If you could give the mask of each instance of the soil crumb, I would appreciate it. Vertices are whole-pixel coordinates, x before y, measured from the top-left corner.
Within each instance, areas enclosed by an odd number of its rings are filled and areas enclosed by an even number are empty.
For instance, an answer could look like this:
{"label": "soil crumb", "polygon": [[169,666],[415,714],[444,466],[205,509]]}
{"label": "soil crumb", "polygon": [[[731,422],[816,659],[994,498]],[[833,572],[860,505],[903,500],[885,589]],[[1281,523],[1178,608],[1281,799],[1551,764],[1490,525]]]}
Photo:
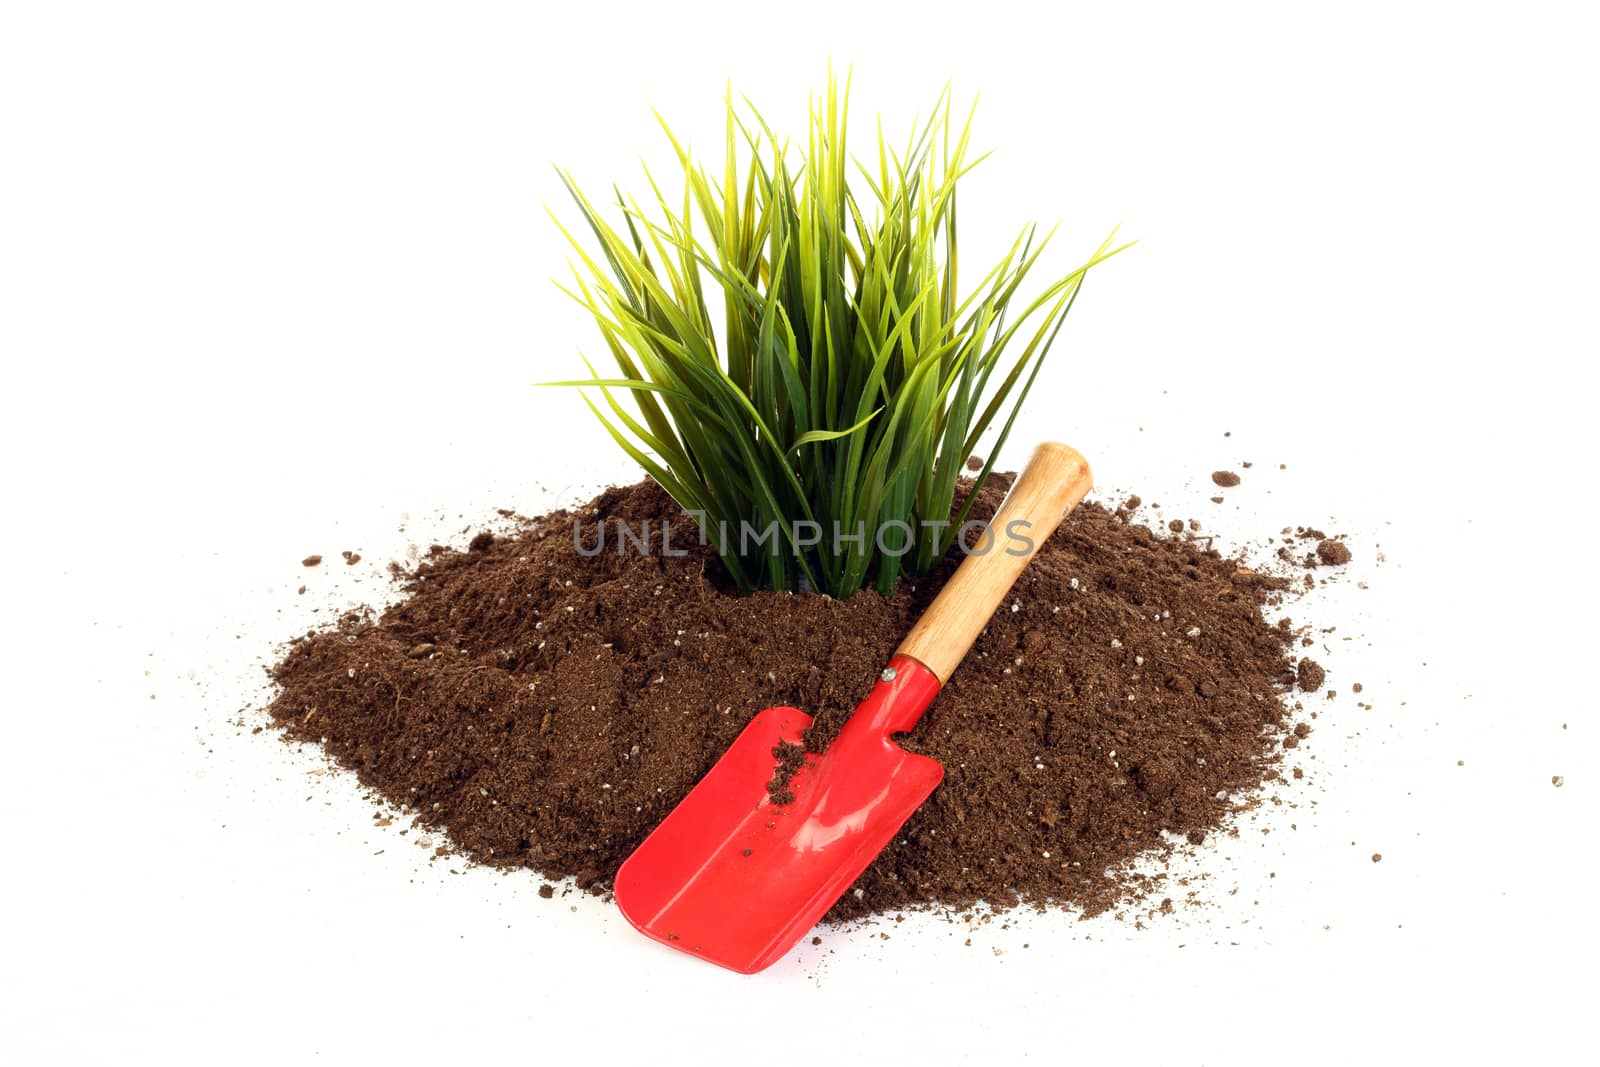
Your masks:
{"label": "soil crumb", "polygon": [[[406,597],[379,615],[363,610],[295,641],[271,674],[281,689],[268,711],[290,740],[312,742],[477,863],[530,869],[604,893],[621,862],[709,768],[756,712],[792,704],[816,715],[815,735],[829,736],[863,697],[898,642],[947,579],[956,561],[886,597],[869,591],[841,601],[815,594],[734,595],[685,514],[649,482],[611,489],[578,510],[552,512],[500,537],[479,533],[466,552],[435,548],[403,579]],[[828,915],[835,920],[919,906],[1058,904],[1092,915],[1149,891],[1153,881],[1132,864],[1208,838],[1235,811],[1235,798],[1277,779],[1285,742],[1294,742],[1291,689],[1320,687],[1322,668],[1291,653],[1301,632],[1263,616],[1288,585],[1188,537],[1166,536],[1094,503],[1084,503],[1050,537],[919,726],[900,741],[945,765],[945,782]],[[573,531],[592,552],[599,523],[649,521],[654,551],[579,553]],[[974,515],[990,516],[1011,480],[996,474],[980,494]],[[774,792],[804,753],[775,752]],[[662,524],[669,524],[673,554],[660,553]]]}
{"label": "soil crumb", "polygon": [[805,763],[806,749],[804,745],[781,740],[772,753],[777,762],[771,779],[768,784],[768,795],[773,805],[781,806],[794,803],[794,793],[787,787],[795,775]]}
{"label": "soil crumb", "polygon": [[1314,692],[1321,688],[1326,678],[1326,670],[1315,661],[1307,658],[1300,660],[1296,668],[1297,682],[1300,689],[1308,693]]}
{"label": "soil crumb", "polygon": [[1317,544],[1316,551],[1319,560],[1326,565],[1343,565],[1349,563],[1352,558],[1352,554],[1350,550],[1344,543],[1330,539],[1324,539]]}
{"label": "soil crumb", "polygon": [[1231,471],[1214,471],[1211,476],[1211,480],[1217,485],[1224,488],[1229,488],[1238,486],[1241,482],[1240,476],[1236,473]]}
{"label": "soil crumb", "polygon": [[306,556],[301,562],[304,567],[314,567],[320,565],[323,557],[319,554],[314,554]]}

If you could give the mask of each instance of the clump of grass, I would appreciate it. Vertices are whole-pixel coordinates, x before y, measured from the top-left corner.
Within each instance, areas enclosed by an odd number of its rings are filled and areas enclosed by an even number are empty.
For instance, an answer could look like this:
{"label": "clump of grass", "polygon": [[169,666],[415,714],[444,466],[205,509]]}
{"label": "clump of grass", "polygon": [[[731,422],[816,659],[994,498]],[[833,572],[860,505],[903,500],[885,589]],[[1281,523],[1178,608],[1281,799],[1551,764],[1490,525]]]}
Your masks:
{"label": "clump of grass", "polygon": [[958,286],[957,185],[978,161],[970,158],[971,111],[959,126],[952,122],[949,88],[899,152],[891,148],[878,124],[875,160],[856,162],[846,149],[848,91],[831,78],[824,98],[813,100],[807,142],[797,150],[777,136],[749,103],[742,112],[729,95],[720,176],[704,168],[661,119],[686,178],[681,201],[670,201],[646,168],[650,210],[618,190],[614,227],[565,171],[559,172],[598,248],[596,252],[562,226],[578,257],[569,294],[591,313],[621,374],[604,377],[585,356],[591,378],[555,383],[593,388],[601,399],[583,398],[621,447],[697,520],[741,590],[811,588],[844,597],[868,585],[888,593],[900,577],[925,573],[949,551],[967,511],[950,520],[958,475],[986,431],[1003,419],[977,480],[986,480],[1089,269],[1117,252],[1110,237],[1084,264],[1025,301],[1018,295],[1051,236],[1026,225],[1006,255],[964,296]]}

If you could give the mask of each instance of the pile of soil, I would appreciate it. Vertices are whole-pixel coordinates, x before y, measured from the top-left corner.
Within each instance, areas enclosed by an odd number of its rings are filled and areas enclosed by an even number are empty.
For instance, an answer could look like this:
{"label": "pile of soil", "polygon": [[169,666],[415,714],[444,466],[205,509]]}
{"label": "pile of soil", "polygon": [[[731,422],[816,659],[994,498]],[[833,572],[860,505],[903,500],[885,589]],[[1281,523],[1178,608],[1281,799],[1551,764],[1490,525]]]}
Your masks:
{"label": "pile of soil", "polygon": [[[887,597],[869,591],[841,601],[814,594],[734,594],[682,511],[652,483],[611,489],[585,507],[528,520],[513,536],[479,535],[464,553],[437,546],[405,581],[407,597],[381,614],[349,614],[334,629],[301,637],[271,673],[282,689],[269,711],[291,739],[317,742],[368,785],[480,863],[529,868],[603,893],[621,862],[701,776],[759,709],[792,704],[818,715],[813,745],[824,743],[864,694],[904,633],[940,588],[957,561]],[[1216,830],[1236,806],[1230,795],[1258,790],[1306,729],[1288,723],[1294,688],[1321,685],[1321,668],[1295,658],[1292,626],[1267,622],[1263,610],[1289,586],[1221,556],[1191,534],[1159,534],[1134,521],[1136,498],[1113,510],[1086,502],[1047,541],[926,717],[903,744],[944,763],[946,781],[829,915],[834,919],[921,905],[1059,903],[1092,914],[1125,899],[1143,883],[1133,861]],[[575,521],[592,551],[598,521],[649,521],[656,550],[580,554],[574,542]],[[992,514],[1010,479],[995,475],[981,493],[977,514]],[[671,522],[675,556],[660,552],[661,523]]]}

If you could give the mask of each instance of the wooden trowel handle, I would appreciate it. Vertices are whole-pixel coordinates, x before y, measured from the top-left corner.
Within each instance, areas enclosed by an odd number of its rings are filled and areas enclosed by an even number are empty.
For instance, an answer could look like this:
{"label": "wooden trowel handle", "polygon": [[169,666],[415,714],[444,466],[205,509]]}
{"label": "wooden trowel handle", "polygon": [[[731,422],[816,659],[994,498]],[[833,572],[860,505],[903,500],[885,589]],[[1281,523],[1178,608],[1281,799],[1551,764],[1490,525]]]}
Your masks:
{"label": "wooden trowel handle", "polygon": [[928,668],[943,686],[963,658],[1034,554],[1092,486],[1092,473],[1085,458],[1066,444],[1047,442],[1039,445],[1003,502],[986,533],[975,533],[967,541],[971,552],[896,651]]}

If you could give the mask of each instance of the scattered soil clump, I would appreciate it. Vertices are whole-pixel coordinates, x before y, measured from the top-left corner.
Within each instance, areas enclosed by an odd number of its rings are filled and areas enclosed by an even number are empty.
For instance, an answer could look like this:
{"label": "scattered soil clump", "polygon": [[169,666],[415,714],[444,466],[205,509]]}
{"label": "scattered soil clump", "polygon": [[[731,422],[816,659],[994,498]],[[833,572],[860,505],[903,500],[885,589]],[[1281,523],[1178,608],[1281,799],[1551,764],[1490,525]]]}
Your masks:
{"label": "scattered soil clump", "polygon": [[773,804],[779,806],[794,803],[795,796],[789,785],[794,776],[804,765],[807,748],[802,744],[781,741],[772,751],[777,763],[768,786],[768,794]]}
{"label": "scattered soil clump", "polygon": [[1296,672],[1298,685],[1301,690],[1308,693],[1314,692],[1321,688],[1326,678],[1325,669],[1315,661],[1310,659],[1301,659],[1297,665]]}
{"label": "scattered soil clump", "polygon": [[[365,783],[480,863],[529,869],[603,892],[623,861],[763,707],[790,704],[816,715],[815,738],[832,736],[958,561],[886,597],[867,591],[846,600],[780,591],[736,596],[688,519],[658,487],[645,483],[608,490],[585,507],[532,519],[511,535],[478,534],[464,553],[437,546],[405,581],[407,597],[378,616],[362,611],[296,641],[271,674],[282,688],[268,711],[289,738],[318,744]],[[902,743],[944,763],[945,782],[832,912],[833,920],[922,905],[1057,903],[1095,914],[1149,885],[1131,863],[1219,829],[1235,807],[1228,798],[1276,778],[1283,740],[1299,742],[1288,719],[1291,686],[1320,687],[1321,668],[1290,653],[1298,633],[1263,616],[1287,584],[1187,538],[1163,536],[1129,519],[1129,505],[1114,512],[1086,502],[1047,541],[922,722]],[[653,549],[619,551],[615,523],[639,530],[648,519]],[[980,496],[975,515],[992,515],[1010,479],[994,475]],[[774,788],[801,754],[779,751]],[[591,555],[601,521],[609,527],[604,551]]]}
{"label": "scattered soil clump", "polygon": [[1236,473],[1231,471],[1214,471],[1211,476],[1211,480],[1217,485],[1224,488],[1229,488],[1238,486],[1241,482],[1240,476]]}
{"label": "scattered soil clump", "polygon": [[1318,543],[1316,550],[1317,556],[1323,565],[1343,565],[1349,563],[1352,558],[1352,554],[1350,550],[1344,543],[1330,539],[1324,539]]}

